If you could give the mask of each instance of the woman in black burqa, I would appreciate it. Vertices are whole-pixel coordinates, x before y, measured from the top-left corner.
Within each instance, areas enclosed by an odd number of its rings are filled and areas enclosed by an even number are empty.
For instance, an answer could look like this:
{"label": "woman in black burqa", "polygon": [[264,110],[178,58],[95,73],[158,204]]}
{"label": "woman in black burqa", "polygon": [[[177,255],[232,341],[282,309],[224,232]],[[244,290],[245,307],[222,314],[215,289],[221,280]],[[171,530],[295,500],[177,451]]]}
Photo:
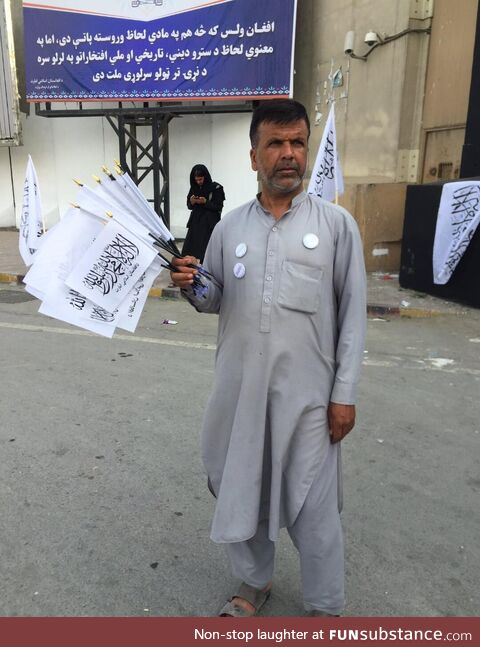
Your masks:
{"label": "woman in black burqa", "polygon": [[202,263],[211,234],[221,215],[225,198],[223,187],[219,183],[212,181],[209,171],[204,165],[198,164],[193,167],[190,174],[190,190],[187,196],[187,207],[192,211],[187,224],[188,231],[183,245],[182,254],[194,256]]}

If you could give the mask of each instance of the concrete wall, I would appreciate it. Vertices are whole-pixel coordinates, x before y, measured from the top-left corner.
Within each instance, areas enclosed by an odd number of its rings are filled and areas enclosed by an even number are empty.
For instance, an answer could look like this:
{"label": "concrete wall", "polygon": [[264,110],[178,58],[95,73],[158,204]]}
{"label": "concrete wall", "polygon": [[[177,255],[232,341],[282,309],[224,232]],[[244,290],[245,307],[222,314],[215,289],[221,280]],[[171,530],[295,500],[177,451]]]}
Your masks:
{"label": "concrete wall", "polygon": [[474,46],[476,19],[478,0],[459,0],[456,4],[446,0],[435,0],[435,18],[433,22],[422,124],[422,149],[421,162],[423,182],[431,182],[443,179],[453,179],[459,176],[462,151],[465,135],[465,125],[467,116],[472,67],[472,54]]}
{"label": "concrete wall", "polygon": [[365,261],[367,271],[397,272],[400,266],[401,244],[403,232],[404,209],[407,185],[403,183],[374,183],[370,184],[348,184],[340,202],[346,208],[353,214],[359,227],[363,242]]}
{"label": "concrete wall", "polygon": [[[312,156],[311,165],[320,140],[328,110],[327,100],[333,96],[336,101],[338,147],[346,181],[387,182],[396,181],[402,110],[403,90],[405,81],[407,52],[409,39],[426,39],[423,34],[411,35],[380,47],[371,53],[367,62],[352,59],[343,53],[345,34],[351,30],[355,31],[355,52],[361,55],[369,49],[363,41],[365,33],[374,30],[382,36],[396,34],[410,25],[411,0],[388,1],[382,0],[324,0],[320,2],[301,0],[299,4],[300,12],[297,37],[295,87],[295,95],[308,106],[314,125],[311,143]],[[329,76],[340,67],[343,73],[343,85],[332,90]]]}
{"label": "concrete wall", "polygon": [[[431,24],[427,16],[434,3],[414,0],[300,0],[296,50],[295,96],[307,106],[312,122],[309,169],[313,166],[329,108],[329,100],[336,99],[337,147],[343,169],[346,191],[340,202],[357,218],[364,243],[367,269],[392,272],[399,269],[404,212],[405,182],[418,182],[421,171],[419,167],[422,135],[421,126],[429,43],[429,36],[425,33],[408,35],[373,49],[366,62],[344,55],[345,34],[349,31],[355,31],[354,53],[364,55],[369,49],[363,40],[366,32],[375,31],[382,37],[394,35],[408,28],[425,28]],[[331,77],[338,69],[343,73],[343,85],[332,87]]]}

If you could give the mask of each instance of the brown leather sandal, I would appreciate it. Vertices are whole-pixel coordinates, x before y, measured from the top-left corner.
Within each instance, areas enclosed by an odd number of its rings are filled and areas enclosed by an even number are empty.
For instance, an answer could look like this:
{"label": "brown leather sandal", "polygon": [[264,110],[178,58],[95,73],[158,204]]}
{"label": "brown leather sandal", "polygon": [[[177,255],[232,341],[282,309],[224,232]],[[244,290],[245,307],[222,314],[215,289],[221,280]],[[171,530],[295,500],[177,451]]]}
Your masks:
{"label": "brown leather sandal", "polygon": [[[220,611],[218,615],[221,617],[253,617],[259,612],[270,596],[271,591],[262,591],[242,582],[236,594],[230,598]],[[250,603],[254,608],[254,612],[250,613],[234,602],[235,598],[240,598]]]}

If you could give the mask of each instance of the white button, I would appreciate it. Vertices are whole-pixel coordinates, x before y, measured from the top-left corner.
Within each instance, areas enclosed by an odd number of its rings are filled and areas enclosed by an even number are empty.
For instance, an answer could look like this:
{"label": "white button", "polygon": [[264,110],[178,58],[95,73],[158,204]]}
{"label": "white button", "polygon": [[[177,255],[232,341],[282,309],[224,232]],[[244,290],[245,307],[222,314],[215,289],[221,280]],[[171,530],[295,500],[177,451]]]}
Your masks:
{"label": "white button", "polygon": [[235,254],[237,258],[241,258],[246,255],[247,250],[247,246],[245,243],[241,243],[236,247],[235,252]]}
{"label": "white button", "polygon": [[315,234],[311,233],[307,234],[303,237],[303,245],[308,249],[313,249],[317,247],[319,243],[319,239]]}
{"label": "white button", "polygon": [[268,281],[272,281],[272,275],[271,277],[270,275],[266,277],[267,282]]}
{"label": "white button", "polygon": [[237,263],[234,267],[233,270],[234,276],[239,279],[243,278],[245,276],[246,270],[245,266],[241,263]]}
{"label": "white button", "polygon": [[275,225],[272,229],[273,232],[276,232],[277,231],[277,227]]}
{"label": "white button", "polygon": [[274,254],[274,252],[273,251],[269,251],[268,254],[268,256],[273,256]]}
{"label": "white button", "polygon": [[264,300],[265,303],[268,304],[269,304],[271,300],[270,297],[266,297]]}

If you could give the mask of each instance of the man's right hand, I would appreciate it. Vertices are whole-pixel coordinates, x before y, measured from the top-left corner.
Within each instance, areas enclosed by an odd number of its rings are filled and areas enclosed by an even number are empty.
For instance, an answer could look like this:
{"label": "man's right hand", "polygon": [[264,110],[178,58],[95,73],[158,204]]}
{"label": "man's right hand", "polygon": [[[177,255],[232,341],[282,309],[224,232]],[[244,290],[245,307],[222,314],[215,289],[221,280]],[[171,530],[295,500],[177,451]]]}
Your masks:
{"label": "man's right hand", "polygon": [[197,197],[193,195],[190,198],[190,203],[193,205],[197,203]]}
{"label": "man's right hand", "polygon": [[194,276],[199,271],[187,266],[192,264],[196,265],[200,262],[194,256],[186,256],[182,258],[172,258],[171,263],[176,267],[177,271],[175,272],[170,272],[171,279],[174,285],[182,289],[189,288],[193,283]]}

